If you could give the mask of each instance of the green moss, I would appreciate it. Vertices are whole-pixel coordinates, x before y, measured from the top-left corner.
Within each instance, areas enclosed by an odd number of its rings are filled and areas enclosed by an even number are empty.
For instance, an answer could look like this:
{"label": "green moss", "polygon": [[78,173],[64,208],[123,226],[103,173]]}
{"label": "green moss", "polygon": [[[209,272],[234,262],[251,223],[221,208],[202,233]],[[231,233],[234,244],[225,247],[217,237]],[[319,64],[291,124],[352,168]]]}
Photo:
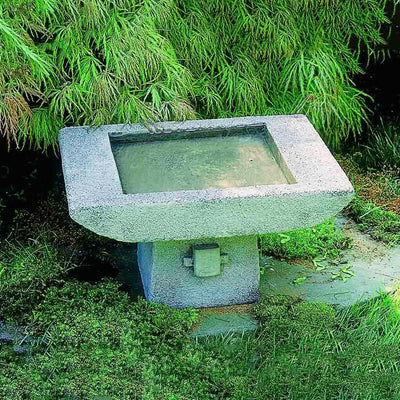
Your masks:
{"label": "green moss", "polygon": [[256,305],[255,308],[255,312],[258,317],[266,320],[273,319],[277,319],[285,318],[287,313],[287,308],[283,305],[272,305],[268,306],[262,305]]}
{"label": "green moss", "polygon": [[301,300],[295,297],[284,295],[264,295],[262,294],[257,304],[257,306],[282,306],[289,307],[299,302]]}
{"label": "green moss", "polygon": [[289,333],[305,337],[310,334],[316,336],[321,332],[326,333],[327,329],[331,329],[335,321],[335,312],[332,306],[324,303],[316,302],[303,302],[299,299],[291,296],[278,295],[276,296],[263,296],[254,308],[255,315],[260,319],[265,329],[272,331],[276,334],[285,336]]}
{"label": "green moss", "polygon": [[323,257],[337,257],[343,249],[349,248],[351,244],[350,240],[344,236],[342,232],[335,227],[333,219],[311,228],[307,228],[295,231],[284,233],[274,233],[266,234],[261,236],[261,246],[262,250],[265,254],[288,259],[312,259],[318,256]]}
{"label": "green moss", "polygon": [[293,318],[298,329],[302,331],[304,335],[305,333],[316,335],[317,332],[321,330],[325,333],[327,329],[331,329],[335,322],[335,311],[332,305],[319,302],[302,302],[293,306],[292,311]]}
{"label": "green moss", "polygon": [[9,365],[2,373],[0,379],[0,398],[7,399],[30,398],[31,393],[38,393],[45,398],[95,398],[103,396],[115,399],[141,399],[146,388],[144,370],[152,366],[158,368],[167,356],[172,356],[172,361],[189,342],[188,333],[190,327],[196,319],[196,313],[193,309],[177,310],[142,300],[131,302],[126,293],[119,291],[119,284],[111,281],[104,281],[93,285],[86,283],[69,281],[60,287],[54,285],[48,288],[40,302],[32,313],[29,325],[32,334],[44,336],[44,342],[33,348],[33,362]]}

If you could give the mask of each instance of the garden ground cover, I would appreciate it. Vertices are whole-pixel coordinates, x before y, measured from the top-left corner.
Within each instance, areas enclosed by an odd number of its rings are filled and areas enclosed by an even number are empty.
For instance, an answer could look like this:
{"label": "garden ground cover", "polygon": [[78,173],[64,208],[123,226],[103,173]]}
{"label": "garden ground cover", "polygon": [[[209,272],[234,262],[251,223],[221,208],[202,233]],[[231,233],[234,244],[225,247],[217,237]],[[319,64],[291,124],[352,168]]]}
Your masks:
{"label": "garden ground cover", "polygon": [[[69,218],[54,191],[50,191],[47,200],[36,208],[25,221],[25,228],[20,221],[24,214],[17,213],[15,219],[18,229],[7,240],[2,242],[0,282],[1,286],[0,305],[1,315],[9,321],[25,324],[27,334],[42,338],[27,354],[15,354],[10,344],[2,343],[0,353],[0,398],[9,399],[43,398],[88,399],[102,398],[121,399],[364,399],[395,399],[400,396],[398,343],[400,334],[399,293],[395,290],[364,303],[337,310],[327,304],[301,302],[295,298],[280,296],[264,296],[254,309],[261,326],[256,332],[243,336],[228,335],[194,340],[189,336],[198,318],[196,310],[172,310],[165,306],[131,299],[114,280],[105,280],[95,283],[81,282],[71,277],[71,272],[78,267],[79,259],[73,250],[83,251],[83,243],[91,243],[83,231],[78,231],[68,239],[68,231],[76,228],[63,223]],[[311,263],[318,257],[336,258],[351,244],[335,228],[333,222],[329,221],[320,226],[300,232],[279,234],[269,238],[268,252],[279,257],[303,258]],[[93,252],[102,249],[106,255],[111,242],[93,242]],[[46,227],[47,233],[33,237],[32,233]],[[49,231],[50,226],[37,224],[48,219],[55,231]],[[396,215],[380,209],[384,217]]]}

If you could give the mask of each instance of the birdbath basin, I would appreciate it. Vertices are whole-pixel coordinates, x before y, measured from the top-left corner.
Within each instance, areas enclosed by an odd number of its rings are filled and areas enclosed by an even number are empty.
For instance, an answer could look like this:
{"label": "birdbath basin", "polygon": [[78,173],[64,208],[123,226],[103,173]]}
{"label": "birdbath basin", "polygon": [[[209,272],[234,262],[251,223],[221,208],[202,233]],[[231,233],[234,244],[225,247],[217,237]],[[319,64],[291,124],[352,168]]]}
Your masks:
{"label": "birdbath basin", "polygon": [[138,262],[147,299],[177,307],[193,306],[202,307],[244,303],[257,300],[258,294],[259,271],[257,235],[261,233],[287,231],[317,224],[336,214],[351,200],[353,189],[346,176],[306,117],[302,115],[291,115],[158,123],[149,127],[142,124],[101,126],[95,129],[86,126],[65,128],[60,131],[60,146],[70,215],[77,222],[100,235],[126,242],[138,242]]}

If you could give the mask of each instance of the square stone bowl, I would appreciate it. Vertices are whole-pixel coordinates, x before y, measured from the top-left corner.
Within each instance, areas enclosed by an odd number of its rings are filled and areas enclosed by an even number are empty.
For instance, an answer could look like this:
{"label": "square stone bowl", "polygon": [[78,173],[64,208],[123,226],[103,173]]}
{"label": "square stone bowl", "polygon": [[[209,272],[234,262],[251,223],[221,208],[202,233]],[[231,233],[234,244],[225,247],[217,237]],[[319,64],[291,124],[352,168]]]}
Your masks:
{"label": "square stone bowl", "polygon": [[353,197],[353,189],[347,177],[305,115],[267,116],[157,123],[149,126],[141,124],[92,127],[72,127],[61,129],[59,139],[70,215],[75,221],[100,235],[126,242],[147,242],[259,234],[269,232],[287,231],[317,224],[337,214]]}

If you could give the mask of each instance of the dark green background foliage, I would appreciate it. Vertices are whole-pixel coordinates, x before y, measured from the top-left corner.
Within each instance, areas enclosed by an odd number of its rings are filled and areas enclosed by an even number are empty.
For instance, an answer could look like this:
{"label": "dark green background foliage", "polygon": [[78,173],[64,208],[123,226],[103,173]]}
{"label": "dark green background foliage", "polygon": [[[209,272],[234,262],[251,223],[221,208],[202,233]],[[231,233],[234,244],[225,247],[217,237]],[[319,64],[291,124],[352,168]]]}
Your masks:
{"label": "dark green background foliage", "polygon": [[358,62],[360,45],[365,46],[369,55],[375,45],[381,42],[380,25],[387,21],[384,12],[386,0],[276,0],[272,2],[257,0],[143,0],[2,0],[0,7],[0,129],[8,140],[26,141],[43,148],[56,144],[57,130],[64,125],[119,123],[143,121],[222,117],[282,113],[306,113],[329,144],[336,146],[351,133],[359,132],[366,112],[364,95],[354,87],[350,77],[361,71]]}
{"label": "dark green background foliage", "polygon": [[[397,117],[386,123],[381,119],[380,124],[370,129],[369,135],[367,140],[367,144],[361,145],[359,149],[360,151],[357,155],[360,163],[367,168],[375,168],[379,170],[390,168],[399,168],[400,164],[400,118]],[[400,170],[398,174],[400,176]]]}

